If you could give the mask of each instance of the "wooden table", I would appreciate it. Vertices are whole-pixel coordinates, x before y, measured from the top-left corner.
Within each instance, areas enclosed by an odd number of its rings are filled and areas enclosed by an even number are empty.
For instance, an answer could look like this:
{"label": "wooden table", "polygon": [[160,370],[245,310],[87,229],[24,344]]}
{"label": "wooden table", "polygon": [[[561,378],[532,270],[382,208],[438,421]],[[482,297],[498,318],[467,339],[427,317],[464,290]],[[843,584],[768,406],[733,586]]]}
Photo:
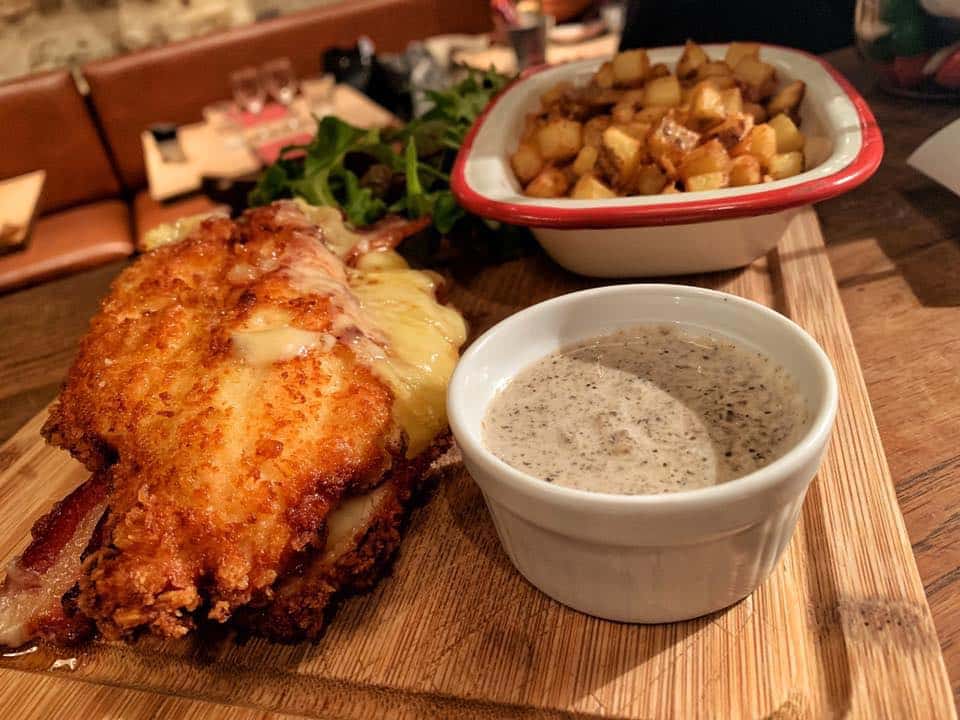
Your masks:
{"label": "wooden table", "polygon": [[[942,643],[956,698],[960,698],[960,515],[960,445],[956,440],[960,411],[960,200],[905,165],[906,156],[934,131],[960,116],[960,106],[927,104],[890,98],[874,90],[852,50],[833,54],[829,59],[851,78],[869,100],[884,132],[888,154],[876,177],[856,191],[818,207],[833,264],[866,377],[879,426]],[[0,326],[5,332],[0,346],[0,440],[5,439],[53,398],[99,296],[123,265],[119,263],[0,298]]]}

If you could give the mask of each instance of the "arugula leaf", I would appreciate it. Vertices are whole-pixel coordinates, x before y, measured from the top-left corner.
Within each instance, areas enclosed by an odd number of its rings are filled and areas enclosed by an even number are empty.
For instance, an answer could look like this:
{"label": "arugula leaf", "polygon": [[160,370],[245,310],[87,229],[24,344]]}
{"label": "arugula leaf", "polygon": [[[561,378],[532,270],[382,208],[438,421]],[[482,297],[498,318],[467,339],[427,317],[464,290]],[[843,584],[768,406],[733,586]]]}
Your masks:
{"label": "arugula leaf", "polygon": [[[491,70],[486,72],[470,71],[462,81],[447,90],[427,93],[434,107],[402,128],[362,129],[330,115],[319,120],[316,134],[306,145],[283,147],[276,162],[264,170],[249,197],[250,205],[262,205],[280,198],[301,197],[311,204],[339,207],[355,227],[372,224],[389,212],[401,212],[412,218],[431,214],[436,231],[446,236],[466,215],[449,190],[449,173],[466,133],[493,96],[505,86],[509,79]],[[373,164],[385,166],[389,181],[362,185],[358,177]]]}

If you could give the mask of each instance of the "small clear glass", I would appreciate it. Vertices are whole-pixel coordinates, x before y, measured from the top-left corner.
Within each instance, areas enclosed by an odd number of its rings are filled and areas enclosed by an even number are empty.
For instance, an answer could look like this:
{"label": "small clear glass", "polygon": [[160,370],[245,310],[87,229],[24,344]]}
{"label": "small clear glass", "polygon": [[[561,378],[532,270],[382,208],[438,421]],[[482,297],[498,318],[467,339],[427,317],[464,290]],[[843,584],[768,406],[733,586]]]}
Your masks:
{"label": "small clear glass", "polygon": [[261,83],[259,74],[256,68],[248,67],[235,71],[230,75],[230,79],[234,100],[241,109],[254,115],[258,115],[263,110],[266,99],[266,91]]}
{"label": "small clear glass", "polygon": [[285,122],[286,127],[292,130],[296,129],[299,124],[298,118],[289,111],[298,93],[298,87],[291,61],[287,58],[279,58],[267,62],[261,68],[261,74],[263,85],[271,97],[278,103],[286,108],[288,112],[288,116]]}

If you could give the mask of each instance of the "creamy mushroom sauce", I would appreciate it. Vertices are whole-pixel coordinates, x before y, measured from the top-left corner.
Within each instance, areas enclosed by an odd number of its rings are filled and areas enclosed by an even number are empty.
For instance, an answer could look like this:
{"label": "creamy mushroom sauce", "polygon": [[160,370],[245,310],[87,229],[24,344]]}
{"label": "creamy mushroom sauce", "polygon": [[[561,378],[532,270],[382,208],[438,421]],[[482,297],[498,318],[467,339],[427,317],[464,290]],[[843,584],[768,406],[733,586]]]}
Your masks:
{"label": "creamy mushroom sauce", "polygon": [[632,494],[671,492],[709,486],[742,476],[777,459],[794,443],[808,422],[806,403],[790,375],[765,355],[739,346],[724,337],[706,335],[677,326],[649,324],[581,342],[543,358],[521,371],[491,400],[482,425],[486,447],[513,467],[551,483],[597,492]]}

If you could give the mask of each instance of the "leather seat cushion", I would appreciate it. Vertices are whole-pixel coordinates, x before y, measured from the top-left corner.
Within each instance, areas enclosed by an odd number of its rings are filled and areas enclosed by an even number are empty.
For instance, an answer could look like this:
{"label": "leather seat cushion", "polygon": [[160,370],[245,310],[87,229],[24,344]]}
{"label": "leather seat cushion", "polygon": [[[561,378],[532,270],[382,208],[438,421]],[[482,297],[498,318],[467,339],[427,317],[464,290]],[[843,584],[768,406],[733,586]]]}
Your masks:
{"label": "leather seat cushion", "polygon": [[0,84],[0,124],[3,150],[0,154],[0,178],[8,178],[36,170],[46,170],[46,178],[38,209],[39,214],[86,202],[108,198],[119,194],[119,185],[91,115],[70,73],[62,71],[36,75]]}
{"label": "leather seat cushion", "polygon": [[119,200],[106,200],[80,206],[45,216],[35,220],[26,249],[0,257],[0,292],[36,283],[129,256],[134,249],[129,210],[126,204]]}

